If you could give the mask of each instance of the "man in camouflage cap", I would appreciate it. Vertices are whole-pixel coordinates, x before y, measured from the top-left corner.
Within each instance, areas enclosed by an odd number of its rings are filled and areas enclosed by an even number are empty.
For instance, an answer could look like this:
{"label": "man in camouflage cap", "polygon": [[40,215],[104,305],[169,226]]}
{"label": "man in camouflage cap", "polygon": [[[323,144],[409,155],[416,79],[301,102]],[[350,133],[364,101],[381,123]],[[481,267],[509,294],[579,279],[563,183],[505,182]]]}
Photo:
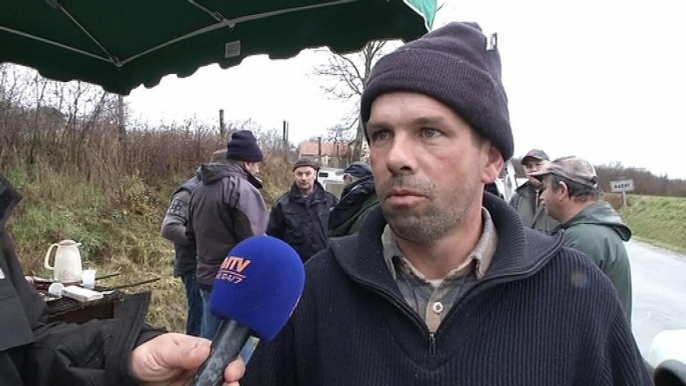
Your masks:
{"label": "man in camouflage cap", "polygon": [[565,233],[564,245],[579,250],[591,258],[610,279],[615,286],[628,321],[631,322],[632,295],[630,263],[623,242],[631,239],[631,231],[618,214],[607,202],[599,199],[600,193],[597,174],[594,167],[586,160],[572,156],[558,159],[552,162],[546,170],[531,174],[542,181],[544,190],[541,196],[548,214],[561,223],[560,227]]}

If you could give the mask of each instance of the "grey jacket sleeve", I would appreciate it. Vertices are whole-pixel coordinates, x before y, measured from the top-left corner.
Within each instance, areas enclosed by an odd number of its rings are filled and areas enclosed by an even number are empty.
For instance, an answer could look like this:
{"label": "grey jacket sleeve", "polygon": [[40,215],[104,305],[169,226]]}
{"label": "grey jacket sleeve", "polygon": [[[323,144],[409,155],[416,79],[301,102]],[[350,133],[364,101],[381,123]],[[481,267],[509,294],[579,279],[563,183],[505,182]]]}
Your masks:
{"label": "grey jacket sleeve", "polygon": [[254,236],[265,235],[269,218],[265,203],[260,192],[246,180],[239,180],[236,188],[229,197],[227,204],[231,207],[235,209],[235,216],[233,216],[234,225],[233,227],[235,235],[238,241]]}
{"label": "grey jacket sleeve", "polygon": [[186,226],[188,222],[189,211],[190,193],[184,190],[182,190],[173,196],[169,207],[165,215],[161,228],[161,236],[176,243],[183,244],[188,243],[189,241],[186,234]]}

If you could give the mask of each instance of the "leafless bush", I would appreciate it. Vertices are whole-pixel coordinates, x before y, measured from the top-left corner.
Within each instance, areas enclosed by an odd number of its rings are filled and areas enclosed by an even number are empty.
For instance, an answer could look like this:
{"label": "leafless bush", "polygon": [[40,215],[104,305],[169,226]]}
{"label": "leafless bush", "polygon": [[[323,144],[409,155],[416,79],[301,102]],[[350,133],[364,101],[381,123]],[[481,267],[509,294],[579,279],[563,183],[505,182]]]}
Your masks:
{"label": "leafless bush", "polygon": [[[154,127],[129,121],[125,133],[121,130],[117,96],[104,92],[98,87],[81,82],[64,83],[47,80],[32,71],[20,70],[15,66],[3,64],[0,69],[0,168],[19,166],[32,174],[46,168],[70,175],[77,175],[112,190],[117,190],[124,179],[132,176],[147,181],[159,181],[179,176],[190,176],[199,165],[209,161],[212,152],[226,146],[226,139],[221,136],[218,127],[195,119]],[[254,131],[265,153],[263,173],[267,187],[274,191],[282,189],[284,172],[287,168],[290,145],[284,145],[276,130],[266,130],[252,120],[228,122],[229,130],[249,129]]]}
{"label": "leafless bush", "polygon": [[[625,179],[632,179],[634,182],[634,193],[643,195],[672,196],[686,197],[686,180],[680,179],[671,179],[665,175],[655,175],[643,168],[625,167],[619,162],[603,165],[595,165],[601,189],[605,192],[611,192],[610,182]],[[520,159],[514,158],[511,160],[516,171],[517,177],[525,177],[524,170],[520,163]]]}

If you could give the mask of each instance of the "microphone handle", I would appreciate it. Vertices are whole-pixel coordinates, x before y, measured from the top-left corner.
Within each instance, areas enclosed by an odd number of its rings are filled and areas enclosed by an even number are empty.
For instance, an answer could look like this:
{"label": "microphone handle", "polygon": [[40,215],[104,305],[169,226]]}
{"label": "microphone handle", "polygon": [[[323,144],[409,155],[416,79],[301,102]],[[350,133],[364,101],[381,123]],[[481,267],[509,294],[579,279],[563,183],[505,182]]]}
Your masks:
{"label": "microphone handle", "polygon": [[224,381],[224,371],[231,361],[235,360],[251,334],[249,328],[233,320],[225,319],[220,322],[220,325],[213,339],[209,356],[197,371],[191,382],[191,386],[221,386]]}

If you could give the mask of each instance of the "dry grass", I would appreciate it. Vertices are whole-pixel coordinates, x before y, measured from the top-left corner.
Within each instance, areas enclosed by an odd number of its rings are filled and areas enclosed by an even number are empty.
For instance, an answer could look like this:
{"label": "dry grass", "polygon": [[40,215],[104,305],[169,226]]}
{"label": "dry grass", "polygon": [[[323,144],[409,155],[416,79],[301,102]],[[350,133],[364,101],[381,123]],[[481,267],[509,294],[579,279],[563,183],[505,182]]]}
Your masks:
{"label": "dry grass", "polygon": [[[181,281],[172,277],[174,253],[171,244],[159,236],[159,228],[173,190],[192,175],[198,166],[208,160],[214,151],[226,147],[226,135],[212,125],[194,119],[150,128],[130,121],[125,131],[120,130],[117,97],[103,92],[100,88],[80,82],[63,83],[46,80],[34,72],[27,73],[12,71],[11,66],[0,65],[0,172],[10,180],[24,197],[7,225],[26,274],[34,272],[42,276],[50,276],[42,266],[45,253],[50,244],[65,239],[73,239],[83,243],[81,250],[84,265],[97,268],[100,274],[119,272],[123,273],[100,284],[115,286],[159,276],[159,282],[131,289],[132,291],[153,290],[153,300],[148,320],[154,324],[181,331],[184,324],[185,298]],[[289,182],[290,166],[281,137],[277,131],[263,129],[252,120],[229,123],[231,129],[250,129],[255,133],[265,154],[263,166],[264,195],[268,205],[285,191]]]}
{"label": "dry grass", "polygon": [[[123,285],[157,277],[160,281],[124,290],[124,292],[151,290],[153,295],[148,320],[151,324],[175,331],[184,331],[186,305],[182,280],[173,277],[174,252],[171,243],[159,236],[159,228],[168,204],[170,194],[187,176],[146,181],[139,173],[118,173],[105,184],[42,163],[33,167],[15,167],[3,172],[24,197],[7,225],[26,274],[33,272],[44,277],[50,277],[50,273],[43,268],[43,259],[49,244],[65,239],[73,239],[83,243],[81,251],[84,266],[98,269],[98,276],[116,272],[122,273],[97,284],[107,286]],[[287,189],[289,165],[282,159],[268,157],[264,162],[265,199],[269,204]]]}

